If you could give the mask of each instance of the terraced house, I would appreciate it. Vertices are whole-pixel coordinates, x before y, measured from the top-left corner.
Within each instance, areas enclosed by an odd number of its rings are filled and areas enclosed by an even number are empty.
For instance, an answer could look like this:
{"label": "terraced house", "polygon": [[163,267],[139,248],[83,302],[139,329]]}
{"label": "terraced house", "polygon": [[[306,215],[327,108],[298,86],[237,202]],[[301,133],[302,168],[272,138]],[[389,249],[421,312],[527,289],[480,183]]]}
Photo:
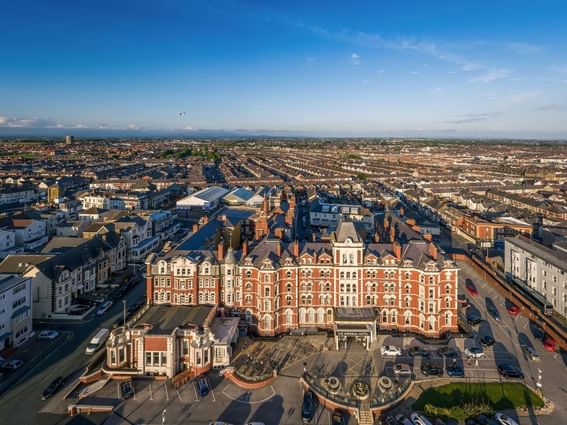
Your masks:
{"label": "terraced house", "polygon": [[[345,337],[361,334],[364,343],[380,329],[406,330],[434,337],[457,329],[457,286],[459,269],[454,262],[440,254],[434,244],[424,240],[410,240],[405,243],[378,243],[369,237],[361,225],[342,221],[328,241],[287,241],[283,238],[275,238],[271,233],[249,243],[245,240],[237,250],[230,246],[226,249],[222,239],[215,250],[207,249],[173,250],[161,256],[153,254],[147,258],[147,299],[154,304],[193,305],[207,303],[220,304],[241,310],[250,325],[261,335],[275,335],[298,329],[318,328],[344,332]],[[342,318],[349,309],[357,317],[366,317],[366,322],[346,329],[337,319],[337,311]],[[368,314],[359,314],[358,309],[366,309]]]}

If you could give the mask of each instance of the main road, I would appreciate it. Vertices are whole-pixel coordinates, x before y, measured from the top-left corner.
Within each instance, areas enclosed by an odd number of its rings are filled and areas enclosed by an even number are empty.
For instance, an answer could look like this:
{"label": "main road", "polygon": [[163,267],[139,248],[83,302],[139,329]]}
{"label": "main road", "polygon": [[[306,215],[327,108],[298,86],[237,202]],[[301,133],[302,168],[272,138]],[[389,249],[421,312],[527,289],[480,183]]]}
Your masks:
{"label": "main road", "polygon": [[[0,424],[39,425],[65,424],[70,418],[65,414],[45,413],[47,402],[51,407],[55,401],[41,401],[41,394],[47,385],[57,376],[65,376],[67,385],[73,382],[82,372],[91,359],[84,352],[91,335],[100,327],[112,328],[114,321],[123,314],[123,306],[122,299],[116,299],[112,308],[103,316],[97,316],[93,313],[80,323],[54,322],[39,325],[40,328],[56,329],[63,334],[57,339],[58,343],[50,345],[52,349],[33,365],[26,365],[29,369],[24,371],[22,375],[12,387],[7,389],[0,398]],[[128,307],[141,299],[145,291],[142,275],[138,274],[136,278],[137,283],[125,296]],[[66,403],[61,400],[67,389],[63,389],[53,397],[60,401],[59,407],[63,408]],[[103,420],[107,415],[103,415],[97,419]],[[96,416],[90,419],[97,420]]]}

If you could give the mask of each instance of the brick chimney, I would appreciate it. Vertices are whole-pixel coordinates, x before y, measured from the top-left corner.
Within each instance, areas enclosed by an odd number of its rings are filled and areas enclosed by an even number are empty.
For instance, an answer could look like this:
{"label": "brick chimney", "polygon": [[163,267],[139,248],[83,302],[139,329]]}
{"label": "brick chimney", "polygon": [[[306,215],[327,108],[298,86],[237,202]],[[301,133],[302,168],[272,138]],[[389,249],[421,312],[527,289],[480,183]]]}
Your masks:
{"label": "brick chimney", "polygon": [[423,240],[424,239],[430,242],[432,241],[432,235],[430,234],[424,234],[423,236]]}
{"label": "brick chimney", "polygon": [[242,253],[243,257],[246,257],[248,254],[248,245],[246,240],[245,240],[242,245]]}
{"label": "brick chimney", "polygon": [[397,241],[396,240],[393,244],[393,250],[395,257],[399,260],[401,260],[402,256],[402,248],[399,242]]}
{"label": "brick chimney", "polygon": [[193,224],[192,228],[192,232],[195,233],[199,230],[199,225],[197,224]]}
{"label": "brick chimney", "polygon": [[313,232],[312,235],[312,240],[314,243],[317,239],[317,236],[315,232]]}
{"label": "brick chimney", "polygon": [[374,235],[374,241],[375,243],[379,243],[381,239],[379,232],[375,232]]}
{"label": "brick chimney", "polygon": [[281,257],[282,254],[281,245],[280,241],[278,239],[276,246],[276,255],[279,257]]}
{"label": "brick chimney", "polygon": [[416,224],[415,220],[413,218],[409,218],[407,219],[406,220],[406,224],[408,224],[410,226],[415,226]]}
{"label": "brick chimney", "polygon": [[217,248],[217,257],[218,261],[223,261],[224,259],[224,244],[222,240],[218,245]]}
{"label": "brick chimney", "polygon": [[299,256],[299,241],[297,240],[296,239],[293,243],[293,256],[296,258],[300,257]]}
{"label": "brick chimney", "polygon": [[401,209],[399,210],[401,218],[402,217],[404,217],[405,211],[403,206],[399,208]]}
{"label": "brick chimney", "polygon": [[438,255],[438,251],[436,245],[433,243],[429,243],[429,255],[435,260],[437,260]]}

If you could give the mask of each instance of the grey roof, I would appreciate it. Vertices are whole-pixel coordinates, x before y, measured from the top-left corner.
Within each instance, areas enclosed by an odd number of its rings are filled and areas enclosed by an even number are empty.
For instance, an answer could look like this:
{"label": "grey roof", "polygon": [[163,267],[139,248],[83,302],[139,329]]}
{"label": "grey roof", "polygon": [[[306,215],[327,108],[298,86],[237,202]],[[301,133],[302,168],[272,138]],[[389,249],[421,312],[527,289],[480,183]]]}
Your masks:
{"label": "grey roof", "polygon": [[45,254],[52,253],[60,253],[72,248],[79,246],[87,242],[89,239],[74,237],[53,237],[44,247],[40,252]]}
{"label": "grey roof", "polygon": [[244,188],[236,188],[226,195],[225,195],[223,199],[228,200],[232,200],[245,202],[251,198],[254,194],[255,193],[251,191]]}
{"label": "grey roof", "polygon": [[191,196],[210,202],[214,202],[214,201],[228,193],[227,189],[220,187],[213,186],[202,190],[191,195]]}
{"label": "grey roof", "polygon": [[511,238],[505,238],[506,242],[513,244],[521,248],[537,257],[541,258],[563,271],[567,271],[567,253],[549,248],[530,239],[522,235]]}
{"label": "grey roof", "polygon": [[362,242],[361,236],[354,223],[349,221],[341,221],[338,225],[335,233],[337,241],[341,242],[345,242],[348,237],[355,243]]}
{"label": "grey roof", "polygon": [[211,310],[215,307],[211,305],[188,306],[184,305],[170,306],[160,305],[150,307],[148,311],[144,314],[138,322],[138,324],[148,323],[154,326],[149,333],[156,333],[169,334],[176,328],[186,327],[191,325],[198,326],[202,326],[206,325],[205,320]]}
{"label": "grey roof", "polygon": [[21,274],[25,272],[30,265],[37,265],[51,258],[53,255],[35,255],[37,254],[29,255],[24,254],[22,255],[8,255],[0,264],[0,273]]}

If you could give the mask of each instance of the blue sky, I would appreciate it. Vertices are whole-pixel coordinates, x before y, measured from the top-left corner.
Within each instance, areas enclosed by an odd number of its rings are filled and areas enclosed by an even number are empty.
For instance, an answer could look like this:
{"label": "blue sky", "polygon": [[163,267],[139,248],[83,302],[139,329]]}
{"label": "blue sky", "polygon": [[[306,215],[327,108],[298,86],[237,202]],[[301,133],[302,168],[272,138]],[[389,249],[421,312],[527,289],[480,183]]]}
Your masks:
{"label": "blue sky", "polygon": [[86,0],[76,1],[8,0],[3,3],[0,24],[0,133],[130,130],[134,132],[173,131],[196,135],[201,128],[314,135],[395,136],[474,136],[567,138],[567,1],[480,0],[472,1],[288,1],[283,2],[222,0],[196,1],[170,0]]}

